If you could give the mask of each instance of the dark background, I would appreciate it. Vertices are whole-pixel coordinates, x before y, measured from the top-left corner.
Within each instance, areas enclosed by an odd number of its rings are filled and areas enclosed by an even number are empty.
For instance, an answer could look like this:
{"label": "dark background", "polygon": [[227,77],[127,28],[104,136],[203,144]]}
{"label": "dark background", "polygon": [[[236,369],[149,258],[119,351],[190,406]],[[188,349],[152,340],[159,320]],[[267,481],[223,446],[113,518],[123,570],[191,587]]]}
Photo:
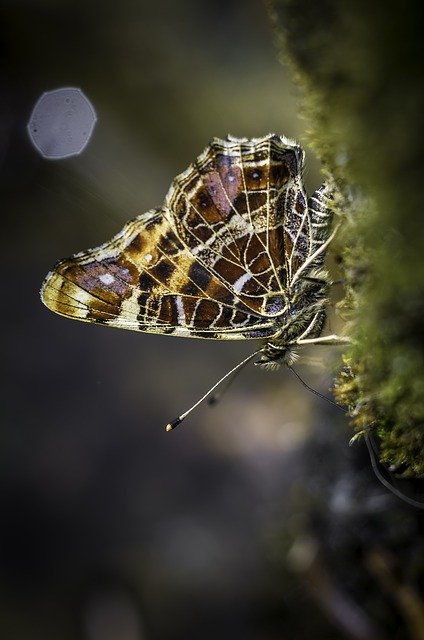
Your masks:
{"label": "dark background", "polygon": [[[356,512],[372,518],[393,504],[371,475],[363,448],[348,449],[349,430],[335,409],[308,393],[286,372],[268,373],[249,367],[216,409],[201,406],[176,433],[165,434],[162,426],[188,407],[217,379],[252,350],[253,344],[215,343],[145,335],[71,322],[51,313],[39,302],[39,286],[56,260],[109,239],[130,217],[161,204],[172,178],[187,167],[214,135],[260,136],[272,131],[303,140],[305,124],[299,117],[299,100],[287,70],[279,64],[265,7],[255,0],[212,3],[122,0],[118,3],[4,1],[1,46],[0,146],[2,233],[2,358],[0,456],[0,636],[9,639],[165,640],[222,638],[234,640],[317,637],[384,637],[356,602],[365,598],[371,578],[365,574],[348,597],[343,591],[347,575],[353,581],[352,566],[330,578],[328,567],[341,567],[359,548],[354,531],[368,531]],[[26,123],[41,93],[65,86],[81,88],[93,103],[98,119],[92,139],[82,156],[60,161],[43,161],[27,138]],[[317,348],[310,353],[324,365],[298,368],[311,384],[327,394],[331,383],[331,364],[338,352]],[[307,149],[306,183],[310,192],[320,184],[318,163]],[[330,539],[333,554],[317,562],[317,551]],[[366,486],[371,495],[356,502]],[[410,512],[402,521],[416,526]]]}

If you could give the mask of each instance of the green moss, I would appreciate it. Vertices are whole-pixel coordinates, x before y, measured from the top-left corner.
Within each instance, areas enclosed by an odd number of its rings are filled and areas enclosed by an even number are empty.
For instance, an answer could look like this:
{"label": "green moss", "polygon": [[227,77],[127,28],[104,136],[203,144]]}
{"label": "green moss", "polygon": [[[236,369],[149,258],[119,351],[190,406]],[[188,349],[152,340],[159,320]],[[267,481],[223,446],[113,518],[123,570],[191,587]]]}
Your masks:
{"label": "green moss", "polygon": [[335,204],[336,213],[342,222],[338,240],[346,283],[346,296],[340,306],[340,312],[348,317],[347,331],[354,341],[344,354],[345,365],[336,380],[335,393],[338,401],[348,406],[357,433],[371,430],[380,436],[382,460],[402,466],[403,475],[424,476],[424,227],[423,219],[424,161],[424,81],[417,47],[422,38],[418,3],[370,3],[363,0],[276,0],[270,11],[277,35],[283,35],[284,53],[304,94],[304,111],[310,127],[309,142],[323,162],[327,174],[335,177],[340,192]]}

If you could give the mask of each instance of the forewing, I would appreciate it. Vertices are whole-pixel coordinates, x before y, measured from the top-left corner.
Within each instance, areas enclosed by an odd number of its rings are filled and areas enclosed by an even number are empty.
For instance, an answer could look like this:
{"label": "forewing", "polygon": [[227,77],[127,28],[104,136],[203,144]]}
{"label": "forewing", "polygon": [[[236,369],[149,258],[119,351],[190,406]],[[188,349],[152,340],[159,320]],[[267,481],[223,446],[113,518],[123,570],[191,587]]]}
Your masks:
{"label": "forewing", "polygon": [[226,140],[215,139],[193,165],[175,179],[166,198],[165,207],[170,225],[200,264],[226,285],[229,290],[254,312],[266,317],[272,317],[282,312],[286,304],[287,272],[288,262],[284,253],[286,244],[284,231],[286,194],[298,183],[304,153],[295,143],[281,136],[269,135],[263,138],[250,140],[230,138]]}
{"label": "forewing", "polygon": [[73,256],[69,259],[59,262],[44,282],[41,293],[43,302],[52,310],[68,317],[123,328],[163,334],[171,334],[194,337],[238,339],[268,336],[273,332],[272,322],[254,313],[213,274],[197,261],[171,227],[163,210],[153,210],[127,223],[121,232],[109,242],[99,247]]}

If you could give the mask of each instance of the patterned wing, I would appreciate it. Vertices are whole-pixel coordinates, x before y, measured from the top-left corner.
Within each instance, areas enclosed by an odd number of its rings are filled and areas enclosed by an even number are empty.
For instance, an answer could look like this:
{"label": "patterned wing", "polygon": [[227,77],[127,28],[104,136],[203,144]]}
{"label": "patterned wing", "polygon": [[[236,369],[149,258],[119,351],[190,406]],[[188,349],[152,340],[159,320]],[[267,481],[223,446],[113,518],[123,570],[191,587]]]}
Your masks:
{"label": "patterned wing", "polygon": [[307,265],[316,266],[320,263],[319,249],[328,234],[328,216],[318,194],[309,209],[301,180],[303,150],[284,136],[270,135],[252,140],[229,137],[225,140],[214,139],[193,165],[173,181],[162,209],[148,212],[130,222],[108,243],[60,262],[46,278],[41,294],[44,302],[52,310],[69,317],[142,331],[198,337],[235,339],[269,337],[278,330],[274,320],[287,309],[291,284],[296,273]]}
{"label": "patterned wing", "polygon": [[249,140],[230,137],[225,140],[215,139],[193,165],[175,179],[165,200],[165,213],[168,217],[170,225],[201,266],[224,283],[227,288],[254,312],[266,317],[272,317],[282,313],[287,303],[287,285],[290,274],[291,262],[285,251],[297,250],[298,241],[289,244],[284,226],[288,218],[288,208],[307,204],[301,181],[303,150],[292,141],[284,137],[271,134],[262,138]]}
{"label": "patterned wing", "polygon": [[284,199],[284,253],[289,288],[300,275],[304,275],[322,267],[325,255],[325,249],[328,243],[332,219],[332,215],[328,205],[328,201],[331,195],[329,189],[324,185],[319,189],[307,200],[302,184],[295,181],[287,188]]}
{"label": "patterned wing", "polygon": [[200,265],[171,228],[163,210],[153,210],[127,223],[121,232],[109,242],[95,249],[80,253],[58,263],[43,284],[41,292],[42,301],[52,310],[67,317],[123,328],[162,334],[171,334],[194,337],[239,339],[269,336],[274,332],[271,322],[255,313],[229,291],[215,275]]}

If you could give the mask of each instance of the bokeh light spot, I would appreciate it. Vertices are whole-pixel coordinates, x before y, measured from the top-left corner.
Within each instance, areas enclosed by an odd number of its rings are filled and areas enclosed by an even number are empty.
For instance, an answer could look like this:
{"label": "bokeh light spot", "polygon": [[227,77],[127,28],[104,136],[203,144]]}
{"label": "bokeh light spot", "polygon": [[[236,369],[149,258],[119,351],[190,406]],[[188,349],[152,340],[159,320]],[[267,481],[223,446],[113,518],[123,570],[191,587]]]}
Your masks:
{"label": "bokeh light spot", "polygon": [[95,111],[90,101],[79,88],[60,88],[43,94],[37,102],[33,110],[27,127],[30,138],[35,147],[44,158],[53,159],[64,159],[81,153],[88,143],[92,135],[97,118]]}

